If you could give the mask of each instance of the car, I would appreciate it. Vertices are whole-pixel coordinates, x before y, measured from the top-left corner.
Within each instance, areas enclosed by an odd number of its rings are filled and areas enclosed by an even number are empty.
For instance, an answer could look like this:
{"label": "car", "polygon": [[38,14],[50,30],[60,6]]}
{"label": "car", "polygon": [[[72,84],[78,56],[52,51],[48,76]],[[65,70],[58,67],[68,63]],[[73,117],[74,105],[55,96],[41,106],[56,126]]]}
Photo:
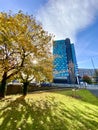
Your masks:
{"label": "car", "polygon": [[40,87],[40,83],[35,82],[31,82],[30,85],[30,86],[35,87]]}
{"label": "car", "polygon": [[40,84],[42,88],[43,87],[51,87],[52,86],[51,83],[45,82],[44,82]]}

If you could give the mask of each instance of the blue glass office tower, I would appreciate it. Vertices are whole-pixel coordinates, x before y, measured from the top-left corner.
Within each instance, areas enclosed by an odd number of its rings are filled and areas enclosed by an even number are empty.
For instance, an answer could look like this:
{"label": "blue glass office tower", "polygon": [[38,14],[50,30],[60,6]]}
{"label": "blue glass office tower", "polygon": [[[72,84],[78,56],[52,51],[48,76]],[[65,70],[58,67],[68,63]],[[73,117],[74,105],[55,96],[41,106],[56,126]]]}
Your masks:
{"label": "blue glass office tower", "polygon": [[70,39],[68,38],[65,40],[61,40],[55,41],[53,47],[54,63],[54,67],[53,72],[54,82],[57,83],[74,83],[76,82],[76,78],[78,74],[78,70],[76,58],[74,44],[71,44]]}

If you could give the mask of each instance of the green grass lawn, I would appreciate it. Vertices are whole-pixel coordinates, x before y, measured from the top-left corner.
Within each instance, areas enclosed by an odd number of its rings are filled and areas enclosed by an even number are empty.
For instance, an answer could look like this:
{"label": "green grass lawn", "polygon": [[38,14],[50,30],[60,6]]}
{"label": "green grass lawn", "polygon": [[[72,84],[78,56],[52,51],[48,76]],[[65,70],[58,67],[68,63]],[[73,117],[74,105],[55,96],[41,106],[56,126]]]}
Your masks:
{"label": "green grass lawn", "polygon": [[0,100],[0,130],[98,130],[98,98],[92,95],[89,91],[85,90],[80,90],[76,91],[76,94],[70,90],[71,91],[68,91],[64,90],[64,91],[44,92],[38,92],[30,94],[29,93],[25,99],[21,98],[20,99],[20,95],[12,96],[6,96],[6,98],[2,100]]}

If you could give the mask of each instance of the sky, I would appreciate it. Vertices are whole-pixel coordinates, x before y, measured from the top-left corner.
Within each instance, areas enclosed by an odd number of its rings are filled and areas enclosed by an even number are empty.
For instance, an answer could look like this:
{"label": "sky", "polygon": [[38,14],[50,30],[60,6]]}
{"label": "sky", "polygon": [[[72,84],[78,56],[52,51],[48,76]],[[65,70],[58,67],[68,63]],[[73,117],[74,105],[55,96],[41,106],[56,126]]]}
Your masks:
{"label": "sky", "polygon": [[45,30],[54,35],[55,35],[55,40],[60,40],[68,38],[72,39],[71,40],[71,42],[75,44],[75,48],[78,66],[80,68],[98,68],[98,0],[0,0],[0,12],[9,12],[10,9],[13,13],[17,13],[20,9],[21,10],[25,13],[31,14],[35,16],[37,20],[38,20],[42,23],[44,30]]}

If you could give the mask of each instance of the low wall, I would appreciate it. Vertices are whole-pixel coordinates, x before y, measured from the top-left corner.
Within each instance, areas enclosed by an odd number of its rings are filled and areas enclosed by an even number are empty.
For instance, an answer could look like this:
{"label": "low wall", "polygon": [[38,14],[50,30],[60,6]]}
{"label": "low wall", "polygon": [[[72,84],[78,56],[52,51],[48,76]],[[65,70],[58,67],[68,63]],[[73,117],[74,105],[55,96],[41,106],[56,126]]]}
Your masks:
{"label": "low wall", "polygon": [[[7,86],[6,95],[15,94],[22,94],[22,85],[16,84],[11,84]],[[46,90],[55,89],[55,87],[46,87],[48,86],[44,87],[36,86],[29,85],[28,90],[28,92],[30,92],[42,90]]]}
{"label": "low wall", "polygon": [[12,84],[7,86],[6,95],[13,94],[21,94],[22,92],[22,85],[14,84],[16,85]]}

